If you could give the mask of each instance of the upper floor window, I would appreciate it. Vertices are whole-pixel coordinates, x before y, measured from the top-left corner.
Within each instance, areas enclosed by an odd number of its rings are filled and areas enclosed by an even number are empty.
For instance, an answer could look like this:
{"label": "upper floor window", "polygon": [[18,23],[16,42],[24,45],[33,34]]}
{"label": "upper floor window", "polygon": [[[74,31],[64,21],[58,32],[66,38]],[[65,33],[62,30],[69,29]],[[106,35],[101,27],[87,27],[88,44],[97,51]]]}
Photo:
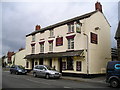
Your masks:
{"label": "upper floor window", "polygon": [[53,37],[54,35],[54,30],[52,28],[50,31],[50,37]]}
{"label": "upper floor window", "polygon": [[74,38],[70,39],[68,39],[68,49],[74,49]]}
{"label": "upper floor window", "polygon": [[68,24],[68,33],[74,32],[74,23],[70,24]]}
{"label": "upper floor window", "polygon": [[35,53],[35,45],[30,46],[32,47],[32,51],[30,52]]}
{"label": "upper floor window", "polygon": [[35,35],[32,35],[32,40],[34,43],[35,39]]}
{"label": "upper floor window", "polygon": [[53,51],[53,42],[50,42],[49,45],[49,51]]}
{"label": "upper floor window", "polygon": [[41,44],[40,45],[40,52],[44,52],[44,43],[43,43]]}
{"label": "upper floor window", "polygon": [[77,33],[81,33],[81,24],[82,23],[78,22],[76,24],[76,31]]}

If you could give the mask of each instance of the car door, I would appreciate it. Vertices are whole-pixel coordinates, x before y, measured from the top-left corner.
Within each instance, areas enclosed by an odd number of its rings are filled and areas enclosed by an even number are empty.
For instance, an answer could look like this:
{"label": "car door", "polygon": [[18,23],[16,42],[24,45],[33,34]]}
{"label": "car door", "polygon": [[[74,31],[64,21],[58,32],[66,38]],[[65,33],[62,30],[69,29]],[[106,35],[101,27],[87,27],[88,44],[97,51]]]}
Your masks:
{"label": "car door", "polygon": [[40,70],[42,71],[40,72],[42,77],[44,77],[46,74],[46,68],[43,66],[41,66]]}
{"label": "car door", "polygon": [[15,73],[15,66],[12,66],[11,69],[12,72]]}

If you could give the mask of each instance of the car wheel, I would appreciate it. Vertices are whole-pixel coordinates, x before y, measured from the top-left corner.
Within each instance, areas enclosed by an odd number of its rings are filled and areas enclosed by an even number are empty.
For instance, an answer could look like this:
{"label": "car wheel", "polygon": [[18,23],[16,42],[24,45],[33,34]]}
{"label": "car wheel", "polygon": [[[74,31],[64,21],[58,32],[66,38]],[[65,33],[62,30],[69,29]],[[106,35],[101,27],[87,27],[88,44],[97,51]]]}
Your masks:
{"label": "car wheel", "polygon": [[19,74],[16,70],[15,74],[18,75]]}
{"label": "car wheel", "polygon": [[34,75],[32,76],[37,77],[37,74],[35,73],[32,74]]}
{"label": "car wheel", "polygon": [[49,79],[49,75],[47,73],[45,77],[47,79]]}
{"label": "car wheel", "polygon": [[114,88],[119,86],[119,81],[116,79],[112,79],[110,82],[110,86],[112,86]]}
{"label": "car wheel", "polygon": [[10,71],[10,74],[12,74],[12,71]]}

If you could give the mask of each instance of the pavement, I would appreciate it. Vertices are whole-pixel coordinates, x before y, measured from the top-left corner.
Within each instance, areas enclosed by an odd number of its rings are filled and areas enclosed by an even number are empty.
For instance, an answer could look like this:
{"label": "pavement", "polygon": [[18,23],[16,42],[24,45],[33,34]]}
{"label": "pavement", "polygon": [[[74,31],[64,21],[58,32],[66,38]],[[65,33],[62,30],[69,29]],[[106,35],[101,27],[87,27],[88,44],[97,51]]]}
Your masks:
{"label": "pavement", "polygon": [[[70,80],[83,82],[87,82],[100,83],[107,83],[105,82],[106,76],[101,76],[93,78],[86,78],[78,77],[66,76],[62,76],[61,79]],[[33,75],[32,72],[32,70],[29,74],[28,72],[28,75]]]}

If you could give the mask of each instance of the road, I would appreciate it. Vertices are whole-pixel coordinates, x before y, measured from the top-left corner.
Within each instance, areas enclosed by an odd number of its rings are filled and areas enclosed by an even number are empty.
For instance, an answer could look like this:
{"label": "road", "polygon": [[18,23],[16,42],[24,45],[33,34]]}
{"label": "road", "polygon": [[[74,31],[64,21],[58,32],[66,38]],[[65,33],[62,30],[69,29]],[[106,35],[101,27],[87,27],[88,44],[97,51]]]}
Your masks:
{"label": "road", "polygon": [[78,88],[81,90],[81,89],[88,88],[103,88],[104,90],[108,89],[106,90],[110,90],[110,88],[107,84],[101,83],[92,83],[80,81],[67,80],[63,79],[48,79],[40,78],[36,78],[30,75],[19,75],[11,74],[7,71],[3,71],[2,78],[2,88],[70,88],[68,89],[72,88],[71,89],[73,88],[78,90]]}

